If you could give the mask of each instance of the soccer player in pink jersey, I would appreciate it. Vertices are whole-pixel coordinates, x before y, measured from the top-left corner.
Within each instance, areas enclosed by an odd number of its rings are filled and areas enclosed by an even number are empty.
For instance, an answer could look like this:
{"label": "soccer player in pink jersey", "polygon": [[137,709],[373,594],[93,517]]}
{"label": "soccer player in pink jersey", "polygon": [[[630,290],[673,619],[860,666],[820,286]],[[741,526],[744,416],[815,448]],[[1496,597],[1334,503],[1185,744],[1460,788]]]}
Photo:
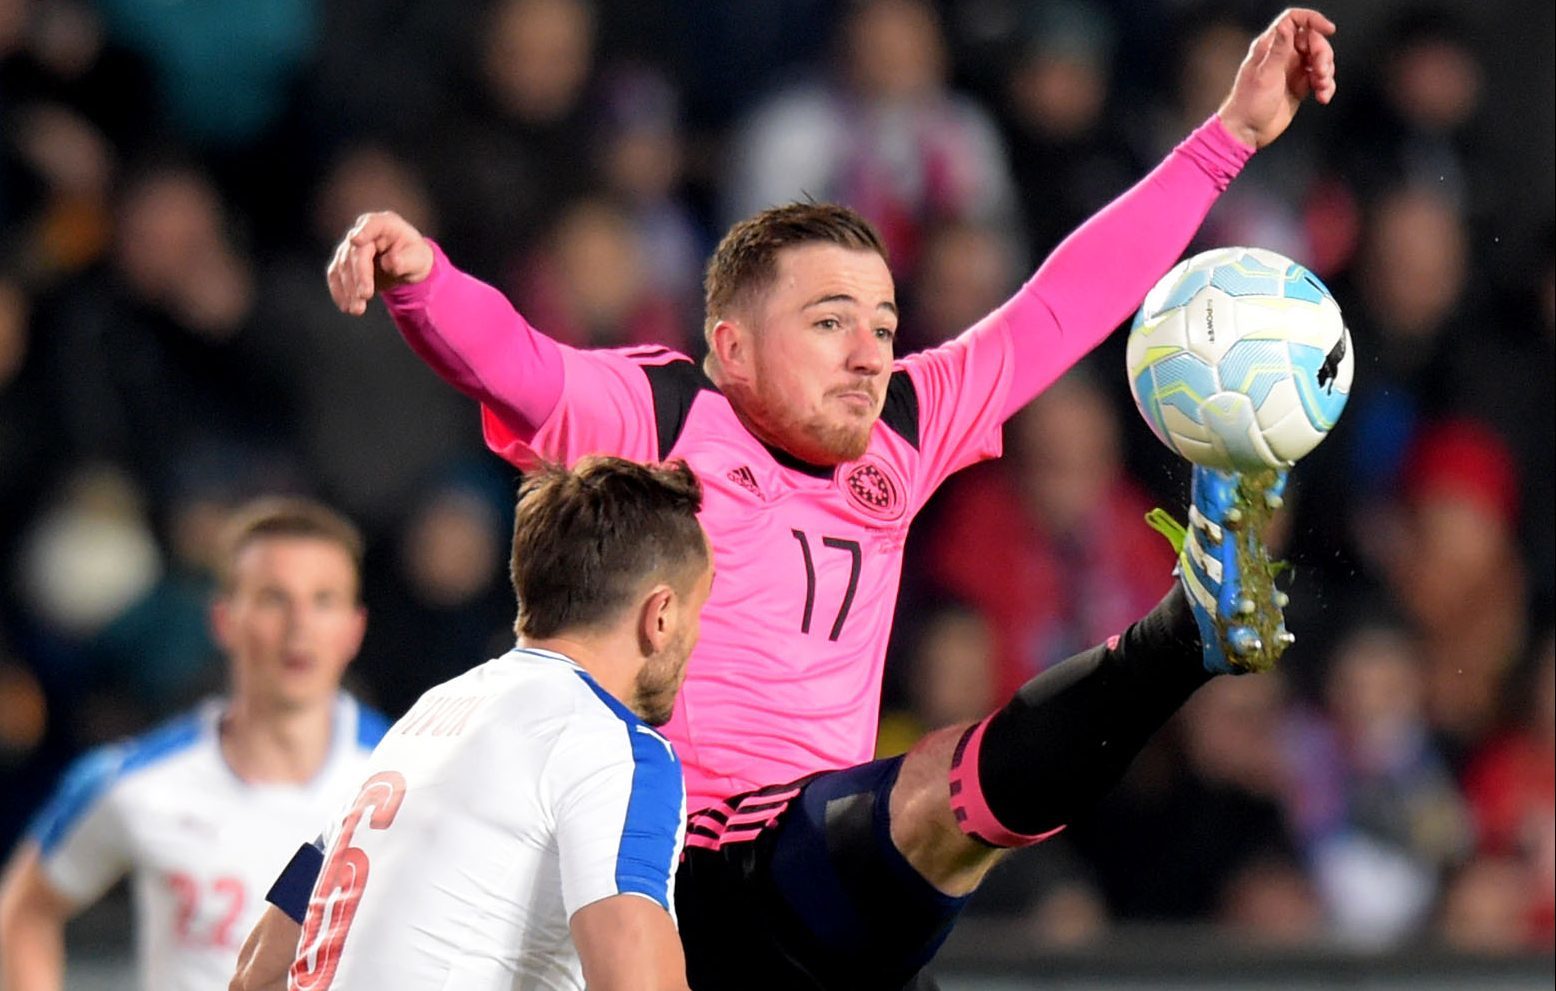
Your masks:
{"label": "soccer player in pink jersey", "polygon": [[1241,594],[1240,570],[1270,567],[1251,520],[1278,501],[1280,479],[1262,498],[1238,478],[1196,469],[1193,520],[1180,561],[1181,584],[1139,624],[1033,680],[986,720],[933,733],[902,758],[871,762],[882,669],[908,525],[938,485],[956,469],[999,454],[1001,424],[1114,330],[1181,253],[1211,206],[1255,150],[1278,137],[1308,94],[1327,104],[1335,89],[1331,22],[1313,10],[1287,9],[1253,43],[1221,108],[1145,178],[1069,237],[1013,298],[948,344],[895,361],[896,296],[879,238],[866,221],[841,206],[801,203],[766,211],[732,228],[717,249],[707,272],[704,365],[662,347],[588,352],[560,345],[529,325],[497,291],[461,273],[438,248],[394,214],[368,214],[345,236],[328,270],[329,289],[341,310],[358,315],[380,293],[409,345],[449,382],[482,404],[487,444],[518,467],[601,452],[647,460],[683,457],[703,479],[704,515],[720,575],[674,716],[664,729],[684,761],[690,817],[677,898],[692,988],[899,988],[909,986],[943,940],[966,898],[1004,851],[1051,836],[1113,786],[1144,742],[1209,676],[1277,655],[1286,640],[1278,594],[1256,603]]}

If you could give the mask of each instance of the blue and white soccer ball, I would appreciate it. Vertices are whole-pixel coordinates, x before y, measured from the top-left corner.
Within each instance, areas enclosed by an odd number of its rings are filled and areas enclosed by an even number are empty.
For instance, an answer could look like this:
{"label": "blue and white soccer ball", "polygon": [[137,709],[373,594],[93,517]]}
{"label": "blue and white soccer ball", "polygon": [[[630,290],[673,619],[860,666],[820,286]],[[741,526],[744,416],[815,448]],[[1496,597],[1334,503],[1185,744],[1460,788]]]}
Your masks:
{"label": "blue and white soccer ball", "polygon": [[1178,264],[1152,288],[1136,316],[1128,338],[1127,359],[1130,387],[1138,407],[1158,439],[1190,461],[1222,470],[1251,471],[1287,467],[1311,451],[1334,426],[1348,398],[1354,372],[1354,353],[1338,306],[1326,286],[1306,268],[1277,253],[1263,249],[1234,247],[1205,251]]}

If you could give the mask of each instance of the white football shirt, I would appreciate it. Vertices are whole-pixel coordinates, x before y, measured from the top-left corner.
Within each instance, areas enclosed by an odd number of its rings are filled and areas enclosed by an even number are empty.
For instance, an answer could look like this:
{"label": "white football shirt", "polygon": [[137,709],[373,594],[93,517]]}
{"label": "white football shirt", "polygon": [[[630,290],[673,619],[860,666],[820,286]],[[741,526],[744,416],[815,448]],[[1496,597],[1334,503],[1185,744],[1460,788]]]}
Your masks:
{"label": "white football shirt", "polygon": [[296,837],[315,829],[360,782],[368,753],[388,726],[385,718],[343,694],[336,702],[332,740],[324,768],[306,784],[249,784],[238,778],[221,755],[217,728],[226,704],[217,698],[139,737],[91,751],[70,767],[54,797],[34,821],[30,834],[40,845],[41,868],[52,886],[78,906],[97,900],[119,877],[130,874],[135,908],[137,951],[141,988],[159,991],[208,991],[226,987],[235,969],[238,950],[264,910],[266,890],[296,849]]}
{"label": "white football shirt", "polygon": [[673,912],[673,875],[684,837],[684,787],[679,763],[668,741],[601,688],[583,669],[561,654],[519,647],[431,690],[390,729],[372,755],[361,789],[325,831],[325,861],[312,895],[289,987],[303,991],[392,988],[396,991],[583,989],[582,967],[568,927],[571,914],[600,899],[624,893],[645,897]]}

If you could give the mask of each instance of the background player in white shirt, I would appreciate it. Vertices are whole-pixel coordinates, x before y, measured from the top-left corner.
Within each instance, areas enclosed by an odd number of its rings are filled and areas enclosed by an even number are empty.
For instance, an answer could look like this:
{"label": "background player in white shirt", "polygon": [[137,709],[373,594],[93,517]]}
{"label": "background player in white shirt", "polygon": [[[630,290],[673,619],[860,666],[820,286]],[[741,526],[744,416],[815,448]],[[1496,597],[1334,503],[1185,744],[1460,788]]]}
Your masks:
{"label": "background player in white shirt", "polygon": [[[512,575],[519,602],[517,648],[429,691],[392,727],[374,752],[361,790],[326,831],[327,851],[298,941],[296,925],[274,908],[245,952],[245,964],[296,946],[288,987],[302,991],[393,988],[397,991],[564,989],[667,991],[686,988],[685,965],[673,918],[673,878],[684,835],[685,798],[680,765],[668,741],[651,728],[669,719],[712,583],[712,553],[696,515],[701,507],[701,486],[685,463],[650,468],[612,457],[534,474],[521,491],[514,533]],[[262,952],[265,931],[273,922],[283,938]],[[245,973],[276,973],[260,965],[241,971],[233,986],[246,988]]]}
{"label": "background player in white shirt", "polygon": [[16,852],[0,893],[0,986],[9,991],[57,991],[64,986],[64,922],[126,874],[132,875],[141,987],[158,991],[205,991],[225,985],[242,939],[264,908],[264,894],[301,834],[314,829],[359,782],[364,761],[388,724],[339,690],[341,677],[360,646],[366,618],[358,597],[362,540],[352,523],[317,502],[288,498],[259,500],[240,509],[229,524],[211,620],[215,637],[230,661],[230,696],[204,705],[140,737],[93,751],[74,764]]}

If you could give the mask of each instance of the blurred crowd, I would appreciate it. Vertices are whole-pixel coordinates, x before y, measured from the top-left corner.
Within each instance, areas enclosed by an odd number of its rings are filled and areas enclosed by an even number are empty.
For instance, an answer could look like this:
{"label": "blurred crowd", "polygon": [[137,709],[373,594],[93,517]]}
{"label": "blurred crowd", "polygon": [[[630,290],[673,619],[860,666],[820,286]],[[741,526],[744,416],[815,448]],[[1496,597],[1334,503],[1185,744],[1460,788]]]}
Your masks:
{"label": "blurred crowd", "polygon": [[[89,745],[139,730],[224,683],[205,622],[214,534],[230,505],[258,491],[302,491],[328,499],[367,531],[369,634],[350,681],[359,694],[396,716],[425,688],[507,647],[514,604],[505,574],[515,477],[482,447],[475,408],[423,368],[379,307],[357,320],[334,311],[321,278],[330,246],[361,211],[397,209],[556,339],[588,347],[660,342],[700,355],[700,267],[720,231],[755,208],[804,196],[845,201],[871,217],[890,245],[908,351],[946,340],[1004,299],[1069,230],[1137,178],[1215,108],[1270,4],[1129,0],[772,0],[754,4],[704,0],[0,0],[0,849],[9,847],[67,759]],[[1295,645],[1278,675],[1216,680],[1162,733],[1098,814],[999,870],[972,910],[1028,921],[1033,945],[1078,948],[1132,923],[1200,921],[1269,945],[1449,946],[1486,953],[1552,949],[1556,901],[1556,690],[1553,686],[1553,440],[1552,15],[1548,4],[1507,2],[1430,7],[1374,0],[1354,33],[1339,9],[1340,97],[1259,156],[1213,211],[1194,248],[1243,243],[1278,250],[1310,265],[1338,296],[1357,349],[1356,385],[1340,427],[1298,469],[1274,541],[1291,563]],[[1141,523],[1153,504],[1181,510],[1188,476],[1130,410],[1120,334],[1008,424],[1005,458],[954,478],[916,527],[890,664],[881,752],[900,750],[929,727],[982,715],[1035,673],[1141,616],[1168,588],[1173,553]]]}

